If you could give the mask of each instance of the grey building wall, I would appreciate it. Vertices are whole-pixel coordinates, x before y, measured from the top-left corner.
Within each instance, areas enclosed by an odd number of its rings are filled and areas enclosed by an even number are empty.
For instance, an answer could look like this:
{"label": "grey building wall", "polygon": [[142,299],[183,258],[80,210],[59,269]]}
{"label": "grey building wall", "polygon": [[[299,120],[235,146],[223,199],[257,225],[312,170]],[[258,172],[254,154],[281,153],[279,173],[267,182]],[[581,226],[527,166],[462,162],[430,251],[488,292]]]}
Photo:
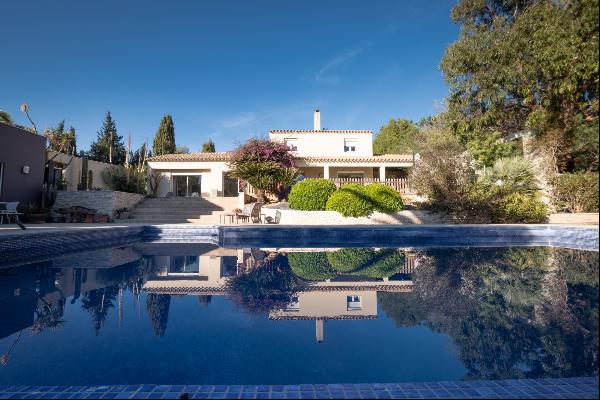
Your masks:
{"label": "grey building wall", "polygon": [[[0,191],[0,201],[18,201],[23,203],[35,201],[39,204],[41,197],[41,192],[44,181],[44,174],[46,155],[46,138],[11,125],[0,123],[0,163],[3,163],[2,180]],[[23,167],[28,167],[29,173],[23,173]]]}

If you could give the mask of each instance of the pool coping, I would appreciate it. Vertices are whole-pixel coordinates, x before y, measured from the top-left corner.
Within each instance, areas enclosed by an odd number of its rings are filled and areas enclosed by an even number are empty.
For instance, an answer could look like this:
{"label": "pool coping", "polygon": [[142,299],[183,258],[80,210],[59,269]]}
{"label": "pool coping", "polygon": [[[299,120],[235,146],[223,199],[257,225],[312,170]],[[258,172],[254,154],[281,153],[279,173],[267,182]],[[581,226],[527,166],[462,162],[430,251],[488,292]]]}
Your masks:
{"label": "pool coping", "polygon": [[247,248],[251,247],[278,248],[396,247],[413,248],[450,247],[474,247],[547,246],[594,251],[598,251],[599,226],[538,224],[528,225],[379,225],[345,225],[341,226],[327,225],[198,225],[183,224],[141,225],[119,226],[87,227],[58,230],[54,229],[25,233],[4,234],[0,236],[0,262],[5,266],[18,261],[22,263],[39,261],[74,252],[131,245],[137,242],[180,243],[208,243],[227,248]]}
{"label": "pool coping", "polygon": [[146,384],[124,385],[82,386],[0,386],[0,398],[59,398],[63,399],[74,398],[142,399],[149,398],[163,398],[172,399],[181,398],[185,394],[187,398],[218,399],[240,398],[245,399],[297,399],[344,398],[348,399],[369,398],[387,399],[408,398],[544,398],[598,398],[599,394],[598,377],[582,377],[578,378],[552,378],[530,379],[457,381],[356,384],[310,384],[288,385],[158,385]]}

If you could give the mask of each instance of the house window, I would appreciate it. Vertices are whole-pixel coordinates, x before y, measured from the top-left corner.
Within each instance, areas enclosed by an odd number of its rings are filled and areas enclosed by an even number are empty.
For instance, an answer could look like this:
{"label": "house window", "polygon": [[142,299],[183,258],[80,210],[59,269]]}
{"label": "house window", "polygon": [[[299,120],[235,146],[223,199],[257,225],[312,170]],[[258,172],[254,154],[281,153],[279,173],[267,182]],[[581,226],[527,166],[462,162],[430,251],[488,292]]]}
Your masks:
{"label": "house window", "polygon": [[298,139],[296,138],[286,138],[284,141],[285,144],[289,147],[291,151],[298,151]]}
{"label": "house window", "polygon": [[344,152],[354,152],[356,151],[357,143],[355,139],[345,139],[344,142]]}
{"label": "house window", "polygon": [[347,310],[350,311],[357,310],[361,310],[362,308],[362,297],[357,295],[350,295],[352,296],[347,296]]}

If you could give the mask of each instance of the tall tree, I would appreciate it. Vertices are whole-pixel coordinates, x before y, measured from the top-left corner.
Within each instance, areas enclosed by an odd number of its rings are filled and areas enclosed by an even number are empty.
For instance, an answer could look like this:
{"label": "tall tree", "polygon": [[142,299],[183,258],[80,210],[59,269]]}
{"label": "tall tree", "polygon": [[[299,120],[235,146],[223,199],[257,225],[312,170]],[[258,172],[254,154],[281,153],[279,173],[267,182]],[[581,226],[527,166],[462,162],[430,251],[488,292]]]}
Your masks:
{"label": "tall tree", "polygon": [[76,142],[76,134],[75,129],[71,126],[69,130],[65,130],[65,121],[64,119],[59,122],[57,126],[53,128],[45,129],[44,135],[48,138],[49,144],[48,148],[54,151],[71,155],[75,155],[77,153]]}
{"label": "tall tree", "polygon": [[122,165],[125,161],[126,155],[126,150],[122,136],[119,136],[117,130],[116,125],[111,115],[110,111],[108,111],[101,129],[97,134],[97,140],[91,144],[88,154],[89,158],[92,160],[118,165]]}
{"label": "tall tree", "polygon": [[170,115],[164,115],[162,119],[159,127],[155,135],[153,143],[153,151],[154,155],[171,154],[176,153],[174,126],[172,118]]}
{"label": "tall tree", "polygon": [[411,121],[399,118],[396,120],[392,118],[387,125],[381,127],[380,131],[376,135],[373,144],[373,152],[378,155],[385,154],[402,154],[411,153],[415,148],[415,137],[418,132],[416,125]]}
{"label": "tall tree", "polygon": [[212,153],[216,152],[215,145],[215,144],[212,139],[209,139],[207,142],[203,143],[202,148],[202,152],[205,153]]}
{"label": "tall tree", "polygon": [[534,146],[545,153],[553,160],[557,171],[573,169],[577,153],[583,151],[598,152],[597,141],[591,140],[589,127],[598,121],[599,65],[599,33],[598,0],[547,1],[541,0],[460,0],[452,11],[451,18],[462,26],[459,38],[447,48],[441,63],[441,69],[450,88],[448,110],[455,124],[454,129],[464,143],[476,141],[487,143],[486,136],[496,138],[519,131],[528,130],[534,134]]}

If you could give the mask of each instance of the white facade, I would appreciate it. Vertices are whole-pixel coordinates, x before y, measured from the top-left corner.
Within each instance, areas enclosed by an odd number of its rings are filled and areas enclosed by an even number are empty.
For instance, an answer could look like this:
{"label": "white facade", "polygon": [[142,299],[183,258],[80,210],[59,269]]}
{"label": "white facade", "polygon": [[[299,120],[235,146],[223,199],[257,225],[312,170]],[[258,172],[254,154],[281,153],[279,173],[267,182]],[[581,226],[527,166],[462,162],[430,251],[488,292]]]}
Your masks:
{"label": "white facade", "polygon": [[[404,179],[408,174],[407,170],[413,166],[413,155],[391,155],[373,156],[372,141],[372,132],[368,130],[335,130],[321,129],[321,113],[317,109],[314,114],[314,125],[312,130],[270,130],[269,135],[270,140],[287,144],[296,157],[295,162],[304,178],[319,178],[349,180],[369,180]],[[227,177],[229,153],[193,153],[189,154],[168,154],[150,158],[148,164],[152,171],[162,174],[164,178],[156,194],[162,198],[167,195],[192,197],[197,196],[209,197],[222,196],[230,196],[237,190],[236,183]]]}
{"label": "white facade", "polygon": [[291,131],[270,131],[269,136],[270,140],[286,143],[293,149],[295,154],[299,157],[324,156],[372,156],[372,132],[368,131]]}

